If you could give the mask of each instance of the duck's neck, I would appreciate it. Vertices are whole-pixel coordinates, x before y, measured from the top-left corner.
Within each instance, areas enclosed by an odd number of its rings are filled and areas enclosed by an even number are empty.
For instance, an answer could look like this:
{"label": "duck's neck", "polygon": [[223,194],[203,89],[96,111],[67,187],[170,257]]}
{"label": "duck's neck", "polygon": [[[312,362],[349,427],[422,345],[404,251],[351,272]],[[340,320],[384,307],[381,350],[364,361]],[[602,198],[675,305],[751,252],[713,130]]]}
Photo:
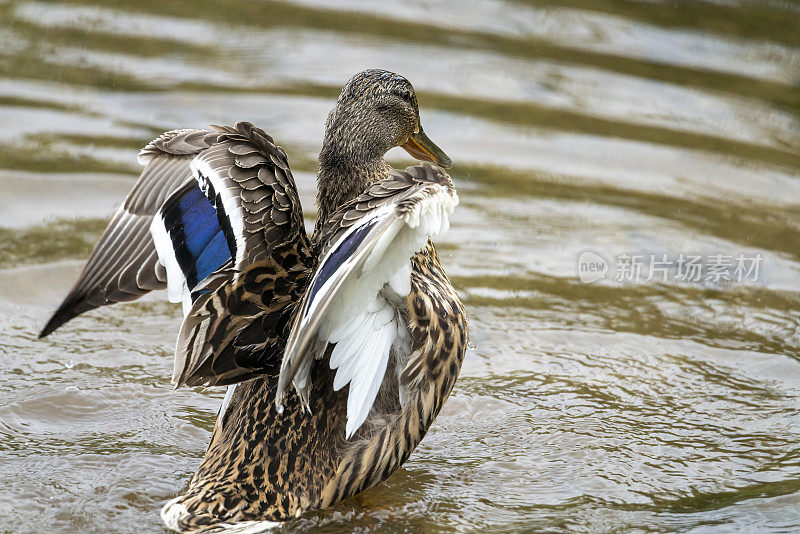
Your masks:
{"label": "duck's neck", "polygon": [[344,158],[323,150],[319,158],[317,205],[318,210],[315,234],[318,234],[322,226],[340,206],[362,193],[370,184],[388,177],[391,167],[382,157],[378,157],[357,161],[351,158]]}

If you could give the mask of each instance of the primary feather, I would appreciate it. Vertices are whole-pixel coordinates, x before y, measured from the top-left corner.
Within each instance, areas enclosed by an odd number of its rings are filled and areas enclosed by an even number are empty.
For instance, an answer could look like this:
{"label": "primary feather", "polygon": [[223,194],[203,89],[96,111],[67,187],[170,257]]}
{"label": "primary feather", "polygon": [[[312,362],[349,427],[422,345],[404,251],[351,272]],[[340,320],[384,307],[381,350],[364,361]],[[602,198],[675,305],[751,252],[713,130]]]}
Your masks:
{"label": "primary feather", "polygon": [[71,319],[85,312],[105,305],[137,299],[152,290],[166,288],[168,276],[161,264],[149,231],[154,215],[168,197],[191,177],[188,164],[191,158],[211,146],[216,141],[216,133],[204,130],[174,130],[157,137],[139,152],[139,162],[144,166],[144,170],[127,197],[114,215],[94,249],[76,283],[42,330],[38,337],[44,337]]}

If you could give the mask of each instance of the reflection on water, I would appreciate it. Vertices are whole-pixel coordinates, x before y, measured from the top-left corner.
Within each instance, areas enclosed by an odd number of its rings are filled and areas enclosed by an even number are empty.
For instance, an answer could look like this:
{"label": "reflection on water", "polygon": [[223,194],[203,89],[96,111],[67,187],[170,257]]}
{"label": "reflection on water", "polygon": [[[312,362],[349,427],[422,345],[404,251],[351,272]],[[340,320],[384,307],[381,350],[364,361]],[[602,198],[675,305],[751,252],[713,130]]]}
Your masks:
{"label": "reflection on water", "polygon": [[[340,506],[290,522],[286,531],[393,530],[617,530],[798,530],[800,525],[800,4],[796,2],[627,2],[620,0],[425,2],[282,2],[86,0],[57,2],[0,1],[0,296],[0,516],[10,531],[136,532],[161,529],[158,508],[185,484],[203,454],[222,394],[214,388],[170,392],[171,353],[181,312],[157,296],[89,314],[42,342],[34,334],[67,289],[112,211],[135,179],[135,151],[160,131],[247,119],[267,129],[289,152],[307,215],[313,218],[314,170],[326,114],[342,83],[363,67],[381,67],[404,73],[418,88],[426,130],[457,163],[452,173],[463,201],[440,245],[442,259],[468,305],[473,343],[455,391],[431,432],[406,466],[385,483]],[[577,259],[587,249],[613,261],[623,256],[760,256],[758,279],[724,284],[653,279],[615,280],[614,261],[603,279],[588,285],[577,278]],[[400,166],[411,162],[401,151],[389,158]]]}

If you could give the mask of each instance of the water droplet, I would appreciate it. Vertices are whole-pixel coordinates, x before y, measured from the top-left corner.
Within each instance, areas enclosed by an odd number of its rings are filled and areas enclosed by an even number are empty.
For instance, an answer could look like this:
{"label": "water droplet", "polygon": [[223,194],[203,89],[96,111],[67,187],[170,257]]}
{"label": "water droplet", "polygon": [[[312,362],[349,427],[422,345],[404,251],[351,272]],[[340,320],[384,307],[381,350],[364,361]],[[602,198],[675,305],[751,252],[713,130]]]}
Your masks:
{"label": "water droplet", "polygon": [[284,406],[282,404],[277,406],[277,413],[279,414],[283,414],[284,410]]}
{"label": "water droplet", "polygon": [[69,360],[69,361],[64,363],[65,368],[67,369],[71,369],[74,367],[74,363],[73,360]]}
{"label": "water droplet", "polygon": [[475,350],[477,346],[476,345],[474,342],[470,341],[467,344],[467,349],[470,350]]}
{"label": "water droplet", "polygon": [[71,393],[74,392],[78,392],[79,390],[77,386],[71,385],[72,386],[68,386],[65,388],[65,392]]}

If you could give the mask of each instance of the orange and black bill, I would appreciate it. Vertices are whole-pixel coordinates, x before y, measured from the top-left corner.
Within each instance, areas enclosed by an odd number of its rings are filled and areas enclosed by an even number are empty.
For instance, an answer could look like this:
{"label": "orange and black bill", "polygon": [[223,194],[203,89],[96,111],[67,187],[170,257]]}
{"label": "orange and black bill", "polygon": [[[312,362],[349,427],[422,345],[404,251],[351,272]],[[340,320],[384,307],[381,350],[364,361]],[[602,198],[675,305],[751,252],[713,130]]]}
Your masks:
{"label": "orange and black bill", "polygon": [[420,128],[418,132],[411,135],[406,142],[401,147],[409,154],[418,160],[432,162],[442,167],[447,168],[451,167],[452,163],[451,159],[425,135],[424,131]]}

